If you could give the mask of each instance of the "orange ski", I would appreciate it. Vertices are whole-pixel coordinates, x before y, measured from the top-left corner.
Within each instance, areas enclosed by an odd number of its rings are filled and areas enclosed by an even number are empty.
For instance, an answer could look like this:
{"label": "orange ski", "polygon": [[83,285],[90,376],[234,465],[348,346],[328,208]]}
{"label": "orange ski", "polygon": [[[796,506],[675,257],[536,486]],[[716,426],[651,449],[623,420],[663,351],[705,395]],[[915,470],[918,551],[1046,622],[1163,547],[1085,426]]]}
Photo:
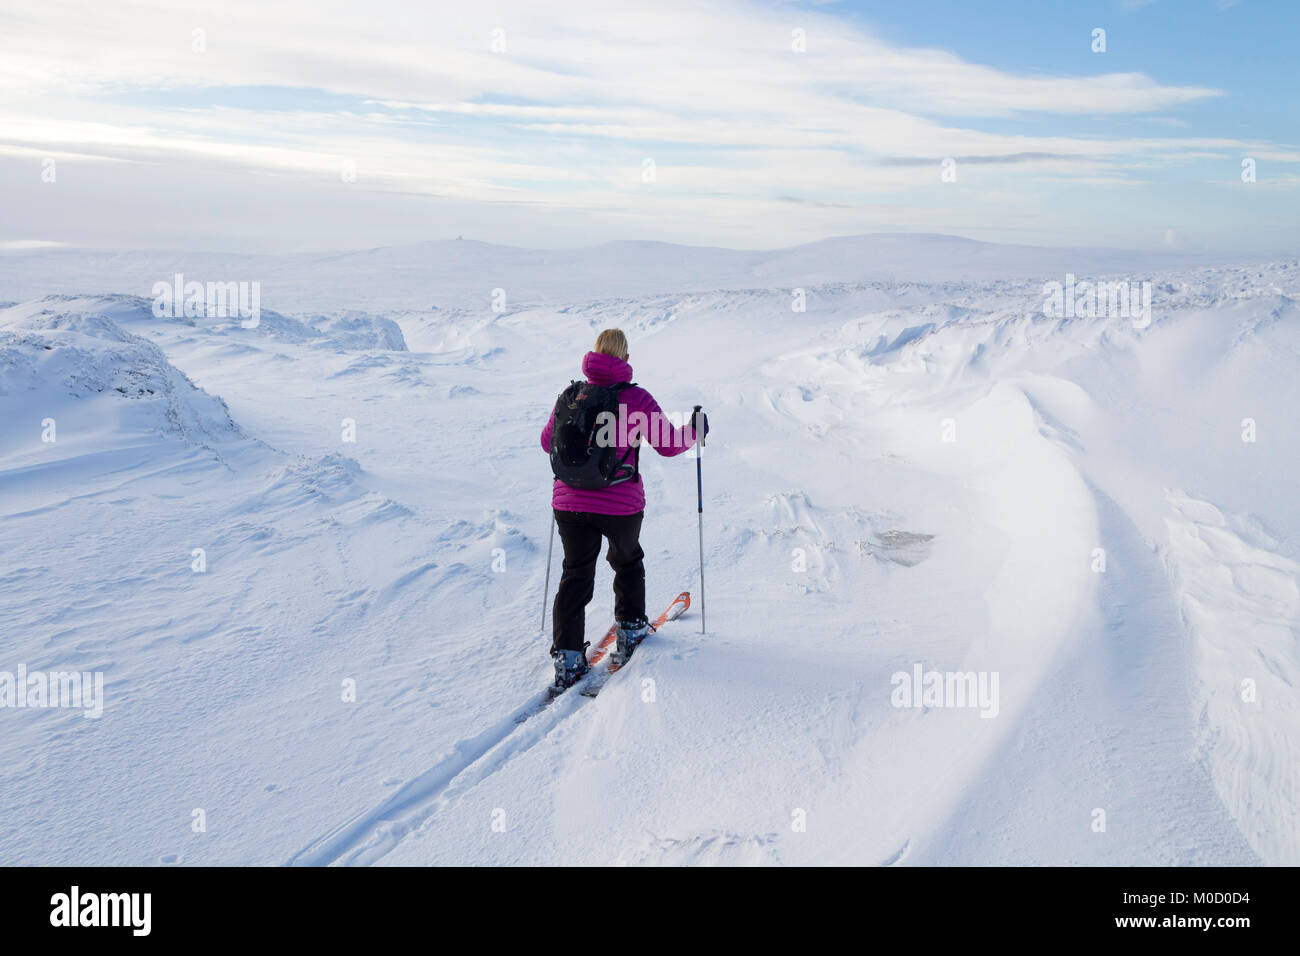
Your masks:
{"label": "orange ski", "polygon": [[[677,618],[690,607],[690,592],[681,592],[670,605],[649,627],[649,633],[653,633],[666,622]],[[606,655],[608,647],[616,640],[617,623],[607,634],[599,646],[591,662],[593,665]],[[616,661],[612,661],[608,669],[611,674],[620,669],[622,665]]]}
{"label": "orange ski", "polygon": [[[610,665],[598,672],[595,667],[609,654],[617,639],[618,624],[614,624],[606,633],[593,652],[588,662],[590,670],[574,684],[582,696],[595,697],[608,678],[623,666],[611,660]],[[667,622],[675,619],[685,612],[691,605],[689,592],[681,592],[656,620],[649,625],[650,634]],[[515,718],[517,723],[521,723],[546,707],[566,690],[551,685],[540,703],[527,709]]]}

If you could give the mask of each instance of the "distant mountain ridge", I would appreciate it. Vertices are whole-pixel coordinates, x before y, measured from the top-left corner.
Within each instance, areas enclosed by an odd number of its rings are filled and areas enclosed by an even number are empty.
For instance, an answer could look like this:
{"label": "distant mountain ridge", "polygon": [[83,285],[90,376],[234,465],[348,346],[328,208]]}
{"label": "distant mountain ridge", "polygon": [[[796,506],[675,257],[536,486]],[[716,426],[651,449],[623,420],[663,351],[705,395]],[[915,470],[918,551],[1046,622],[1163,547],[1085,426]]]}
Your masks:
{"label": "distant mountain ridge", "polygon": [[0,255],[0,300],[23,301],[53,292],[96,293],[112,292],[149,296],[153,282],[170,281],[177,271],[200,281],[258,281],[264,301],[270,308],[288,312],[346,308],[393,309],[463,308],[489,304],[496,288],[503,290],[505,303],[576,303],[599,298],[749,288],[808,288],[835,283],[987,281],[997,279],[1062,280],[1066,274],[1141,277],[1161,269],[1225,263],[1223,257],[1110,249],[1003,245],[944,235],[885,233],[831,238],[775,250],[749,251],[625,239],[576,249],[540,250],[459,239],[331,253],[263,255],[150,251],[114,252],[62,249],[31,250]]}

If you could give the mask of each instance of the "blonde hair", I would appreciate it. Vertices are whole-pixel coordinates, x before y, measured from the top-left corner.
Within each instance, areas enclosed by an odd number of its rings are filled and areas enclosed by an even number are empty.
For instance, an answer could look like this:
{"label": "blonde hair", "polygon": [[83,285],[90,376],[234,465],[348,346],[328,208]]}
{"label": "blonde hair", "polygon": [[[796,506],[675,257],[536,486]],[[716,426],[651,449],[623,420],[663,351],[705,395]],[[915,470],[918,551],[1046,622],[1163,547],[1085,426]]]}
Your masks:
{"label": "blonde hair", "polygon": [[613,328],[603,330],[598,334],[593,351],[623,360],[628,359],[629,351],[627,339],[622,329]]}

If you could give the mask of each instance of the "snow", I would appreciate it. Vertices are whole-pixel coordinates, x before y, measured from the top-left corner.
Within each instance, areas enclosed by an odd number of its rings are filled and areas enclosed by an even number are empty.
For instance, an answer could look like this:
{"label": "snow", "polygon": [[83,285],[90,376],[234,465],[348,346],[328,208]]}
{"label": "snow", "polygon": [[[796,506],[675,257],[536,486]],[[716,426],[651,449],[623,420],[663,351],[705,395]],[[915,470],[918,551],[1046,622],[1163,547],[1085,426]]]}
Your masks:
{"label": "snow", "polygon": [[[0,827],[7,862],[59,864],[1295,864],[1300,861],[1300,547],[1294,496],[1300,399],[1300,264],[997,246],[933,236],[861,236],[764,253],[637,243],[543,252],[460,241],[324,256],[261,257],[47,250],[0,254],[0,589],[0,669],[103,671],[103,718],[68,709],[0,709],[6,804]],[[637,379],[672,413],[703,403],[714,427],[703,455],[709,632],[701,635],[698,607],[654,636],[593,701],[571,694],[521,723],[549,678],[548,637],[538,633],[549,529],[547,465],[536,435],[598,328],[626,329]],[[641,459],[649,498],[643,536],[652,613],[698,582],[694,453]],[[261,282],[262,320],[155,317],[149,289],[178,271],[198,280]],[[1152,320],[1044,316],[1042,285],[1065,277],[1152,280]],[[916,669],[997,675],[997,713],[952,706],[895,707],[893,676]],[[608,567],[600,567],[587,626],[594,641],[612,615]]]}

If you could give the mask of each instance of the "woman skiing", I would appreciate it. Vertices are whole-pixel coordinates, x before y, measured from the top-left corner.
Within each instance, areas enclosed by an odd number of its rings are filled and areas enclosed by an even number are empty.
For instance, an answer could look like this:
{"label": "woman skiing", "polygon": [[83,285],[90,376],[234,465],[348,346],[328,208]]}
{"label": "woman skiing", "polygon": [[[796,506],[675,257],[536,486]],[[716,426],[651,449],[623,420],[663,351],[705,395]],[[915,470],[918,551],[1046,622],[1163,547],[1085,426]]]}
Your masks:
{"label": "woman skiing", "polygon": [[561,577],[553,605],[553,640],[551,651],[555,668],[555,688],[568,688],[588,671],[584,641],[585,609],[593,596],[596,565],[603,538],[609,541],[607,559],[614,572],[615,619],[618,627],[615,660],[625,661],[648,632],[645,604],[645,574],[639,538],[646,499],[638,468],[640,445],[646,441],[662,456],[677,456],[694,445],[698,432],[708,435],[707,416],[700,412],[697,421],[677,429],[669,420],[650,393],[631,382],[633,371],[626,336],[619,328],[600,331],[593,348],[581,362],[586,382],[576,382],[561,394],[541,435],[541,446],[551,457],[555,476],[552,505],[564,552]]}

